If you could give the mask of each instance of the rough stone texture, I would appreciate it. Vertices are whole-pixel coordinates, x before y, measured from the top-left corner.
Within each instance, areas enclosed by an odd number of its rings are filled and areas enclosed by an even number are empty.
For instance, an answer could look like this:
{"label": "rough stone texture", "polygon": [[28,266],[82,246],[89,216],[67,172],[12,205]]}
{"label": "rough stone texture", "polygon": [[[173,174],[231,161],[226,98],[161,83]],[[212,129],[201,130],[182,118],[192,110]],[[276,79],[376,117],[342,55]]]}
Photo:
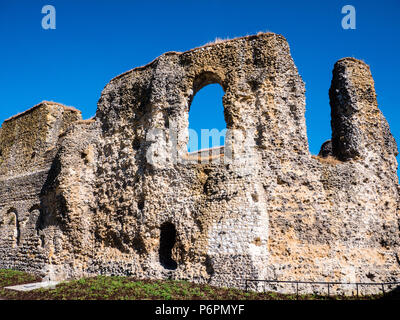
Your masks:
{"label": "rough stone texture", "polygon": [[43,102],[30,109],[5,121],[2,126],[0,133],[0,268],[13,268],[46,275],[49,258],[49,252],[45,250],[44,245],[46,235],[42,229],[43,216],[41,193],[58,148],[57,144],[59,135],[72,123],[82,118],[79,110],[51,102]]}
{"label": "rough stone texture", "polygon": [[320,151],[318,155],[319,156],[325,158],[331,156],[333,156],[332,148],[332,144],[331,140],[328,140],[322,144]]}
{"label": "rough stone texture", "polygon": [[[313,156],[309,153],[305,121],[305,88],[291,57],[288,44],[282,36],[269,33],[216,43],[182,53],[168,52],[145,66],[131,70],[111,80],[102,93],[95,118],[88,121],[78,121],[78,114],[71,111],[69,118],[61,106],[46,104],[3,124],[1,134],[0,198],[1,202],[0,251],[0,267],[10,267],[41,273],[53,280],[95,274],[132,275],[141,278],[181,278],[218,285],[243,287],[243,278],[322,281],[387,281],[399,279],[399,188],[396,170],[397,148],[386,121],[377,106],[373,80],[367,64],[352,58],[340,59],[334,66],[330,96],[332,112],[332,150],[327,158]],[[188,137],[188,113],[193,96],[203,87],[218,82],[226,92],[223,98],[225,118],[229,131],[225,147],[219,155],[196,153],[192,162],[186,148]],[[160,243],[160,238],[168,239],[176,232],[176,240],[167,261],[163,255],[171,249]],[[36,150],[37,163],[30,160],[31,150]],[[43,108],[45,114],[58,115],[53,118],[39,114]],[[10,221],[17,211],[17,224]],[[27,125],[29,134],[21,128]]]}

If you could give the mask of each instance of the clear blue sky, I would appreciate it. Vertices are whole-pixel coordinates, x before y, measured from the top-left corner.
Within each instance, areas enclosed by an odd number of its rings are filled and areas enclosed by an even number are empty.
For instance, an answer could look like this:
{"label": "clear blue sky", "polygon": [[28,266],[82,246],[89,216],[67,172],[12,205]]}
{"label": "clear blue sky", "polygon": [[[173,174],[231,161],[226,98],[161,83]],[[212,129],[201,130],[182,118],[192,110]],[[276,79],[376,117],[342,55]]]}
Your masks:
{"label": "clear blue sky", "polygon": [[[185,51],[218,38],[231,38],[264,31],[270,31],[281,34],[288,40],[295,63],[306,85],[306,117],[310,151],[315,155],[324,141],[330,138],[330,113],[328,93],[333,65],[340,58],[350,56],[361,59],[370,65],[375,82],[379,106],[389,123],[396,140],[400,142],[399,104],[400,46],[400,0],[367,1],[275,1],[169,0],[160,1],[110,0],[45,0],[0,0],[0,63],[1,121],[44,100],[50,100],[76,107],[82,111],[85,119],[94,115],[101,91],[111,78],[130,69],[147,63],[167,51]],[[194,128],[224,128],[221,99],[223,93],[217,84],[203,89],[195,97],[190,115],[190,126]],[[344,30],[341,26],[341,7],[351,3],[356,9],[356,30]],[[41,26],[42,15],[41,10],[46,3],[56,7],[56,30],[44,30]]]}

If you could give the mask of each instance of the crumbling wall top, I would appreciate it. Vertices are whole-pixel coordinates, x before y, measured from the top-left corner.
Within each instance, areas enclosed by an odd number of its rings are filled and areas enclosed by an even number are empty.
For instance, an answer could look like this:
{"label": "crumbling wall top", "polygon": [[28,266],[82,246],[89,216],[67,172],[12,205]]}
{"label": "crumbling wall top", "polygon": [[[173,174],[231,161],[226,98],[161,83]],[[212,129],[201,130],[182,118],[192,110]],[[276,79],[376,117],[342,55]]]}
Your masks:
{"label": "crumbling wall top", "polygon": [[44,101],[29,109],[4,121],[0,133],[0,176],[12,176],[36,171],[48,167],[53,158],[59,135],[73,122],[81,119],[81,112],[74,108],[65,106],[61,104],[53,102]]}

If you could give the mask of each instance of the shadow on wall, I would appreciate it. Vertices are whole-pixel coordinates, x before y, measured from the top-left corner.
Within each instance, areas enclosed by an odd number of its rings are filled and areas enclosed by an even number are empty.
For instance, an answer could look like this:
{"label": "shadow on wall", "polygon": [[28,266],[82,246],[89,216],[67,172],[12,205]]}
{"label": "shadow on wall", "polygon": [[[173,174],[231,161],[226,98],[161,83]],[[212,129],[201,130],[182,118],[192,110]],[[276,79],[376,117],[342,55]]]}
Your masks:
{"label": "shadow on wall", "polygon": [[380,299],[384,300],[400,300],[400,286],[397,286],[396,288],[385,295]]}

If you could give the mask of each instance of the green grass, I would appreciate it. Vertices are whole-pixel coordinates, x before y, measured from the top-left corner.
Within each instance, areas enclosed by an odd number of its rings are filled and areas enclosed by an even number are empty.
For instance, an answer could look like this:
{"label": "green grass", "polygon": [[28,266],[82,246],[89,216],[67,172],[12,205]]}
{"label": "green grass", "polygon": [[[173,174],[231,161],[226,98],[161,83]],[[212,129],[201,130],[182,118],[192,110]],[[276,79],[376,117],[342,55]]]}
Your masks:
{"label": "green grass", "polygon": [[[286,295],[274,292],[259,293],[230,288],[217,288],[204,284],[200,285],[184,281],[160,280],[136,280],[128,277],[108,276],[98,276],[90,278],[85,278],[61,283],[52,289],[39,289],[27,292],[20,292],[4,289],[1,287],[13,285],[41,281],[36,277],[20,271],[4,270],[0,270],[0,297],[7,299],[30,300],[172,300],[287,300],[295,300],[297,295]],[[302,295],[298,297],[302,300],[329,299],[354,299],[354,297],[329,297],[313,295]],[[370,296],[363,299],[375,299],[381,296]]]}
{"label": "green grass", "polygon": [[4,269],[0,269],[0,288],[7,286],[29,283],[39,281],[41,279],[36,276],[28,274],[24,272],[12,270]]}
{"label": "green grass", "polygon": [[10,296],[11,299],[15,294],[15,291],[8,290],[2,288],[9,286],[18,285],[28,283],[36,282],[40,281],[40,278],[36,276],[23,272],[19,271],[4,269],[0,269],[0,297],[8,298],[6,297]]}
{"label": "green grass", "polygon": [[71,300],[117,300],[121,299],[126,300],[176,300],[231,299],[268,299],[268,294],[250,293],[241,290],[233,289],[216,288],[206,285],[198,285],[184,281],[160,280],[135,280],[127,277],[107,276],[96,276],[98,277],[80,279],[62,283],[58,285],[53,289],[40,289],[27,292],[17,292],[9,290],[0,290],[0,294],[3,298],[12,299],[31,299],[62,300],[66,299]]}

